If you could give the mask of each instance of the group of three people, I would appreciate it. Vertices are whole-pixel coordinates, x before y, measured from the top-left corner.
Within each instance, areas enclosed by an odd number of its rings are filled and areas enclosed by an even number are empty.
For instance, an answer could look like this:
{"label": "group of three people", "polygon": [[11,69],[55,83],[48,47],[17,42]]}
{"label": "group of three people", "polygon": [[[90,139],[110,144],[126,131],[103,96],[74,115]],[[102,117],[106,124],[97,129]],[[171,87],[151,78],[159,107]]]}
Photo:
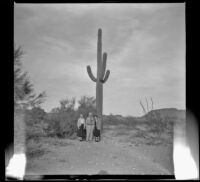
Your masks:
{"label": "group of three people", "polygon": [[95,141],[100,141],[101,134],[100,132],[101,124],[99,119],[97,115],[96,116],[95,114],[93,118],[93,113],[92,115],[91,111],[85,121],[85,119],[81,113],[77,123],[78,130],[78,134],[77,132],[80,141],[86,140],[87,141],[92,141],[94,137],[95,139]]}

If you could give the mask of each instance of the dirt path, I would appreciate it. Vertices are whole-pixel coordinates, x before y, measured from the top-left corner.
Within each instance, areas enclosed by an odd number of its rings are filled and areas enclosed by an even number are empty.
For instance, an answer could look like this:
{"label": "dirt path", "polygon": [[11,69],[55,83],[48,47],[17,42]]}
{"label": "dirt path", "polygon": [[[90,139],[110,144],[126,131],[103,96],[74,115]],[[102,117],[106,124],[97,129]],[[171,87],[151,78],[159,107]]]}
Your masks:
{"label": "dirt path", "polygon": [[48,138],[44,139],[43,140],[44,145],[50,152],[38,158],[33,159],[30,161],[28,161],[27,174],[35,174],[39,175],[50,174],[169,174],[171,173],[158,163],[154,162],[140,151],[136,146],[131,145],[127,145],[127,143],[122,143],[118,142],[117,138],[111,137],[111,132],[107,131],[104,135],[104,137],[101,142],[84,142],[86,141],[81,142],[74,140],[63,139],[58,141],[63,145],[55,145],[57,139],[50,139],[55,141],[50,142]]}

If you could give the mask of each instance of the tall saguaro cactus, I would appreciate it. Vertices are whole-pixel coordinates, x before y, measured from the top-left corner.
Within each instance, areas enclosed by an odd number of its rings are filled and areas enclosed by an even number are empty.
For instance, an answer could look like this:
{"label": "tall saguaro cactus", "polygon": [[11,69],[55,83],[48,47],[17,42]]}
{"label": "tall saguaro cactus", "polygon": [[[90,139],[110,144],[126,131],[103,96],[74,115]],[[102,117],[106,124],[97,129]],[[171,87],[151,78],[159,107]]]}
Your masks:
{"label": "tall saguaro cactus", "polygon": [[107,70],[106,69],[107,53],[104,52],[102,57],[102,31],[100,28],[98,31],[97,51],[97,74],[96,79],[92,72],[90,66],[87,66],[87,70],[88,74],[92,81],[96,82],[96,106],[97,114],[100,120],[101,124],[101,132],[103,128],[102,118],[103,106],[103,85],[107,80],[110,74],[110,70],[105,71]]}

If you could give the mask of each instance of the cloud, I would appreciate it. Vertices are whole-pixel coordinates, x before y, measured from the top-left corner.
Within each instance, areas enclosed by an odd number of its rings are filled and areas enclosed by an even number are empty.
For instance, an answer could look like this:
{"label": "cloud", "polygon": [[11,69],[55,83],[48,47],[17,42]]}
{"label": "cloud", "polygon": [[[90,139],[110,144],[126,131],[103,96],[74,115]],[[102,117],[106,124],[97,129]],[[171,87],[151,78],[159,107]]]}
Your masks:
{"label": "cloud", "polygon": [[[70,97],[75,96],[79,97],[84,94],[95,96],[95,83],[91,81],[86,72],[86,66],[91,65],[93,73],[96,75],[96,70],[97,32],[98,28],[102,28],[103,32],[103,51],[108,52],[107,69],[112,70],[108,80],[104,85],[104,111],[106,114],[110,113],[136,115],[141,114],[140,107],[137,101],[142,98],[152,96],[157,102],[159,107],[174,107],[183,108],[185,105],[185,24],[184,3],[161,3],[127,4],[99,3],[96,4],[15,4],[14,15],[14,35],[15,43],[22,46],[25,50],[26,54],[24,57],[24,67],[28,71],[37,91],[47,90],[48,100],[43,104],[45,108],[51,109],[62,98],[68,96]],[[119,106],[118,103],[119,98],[122,98]]]}

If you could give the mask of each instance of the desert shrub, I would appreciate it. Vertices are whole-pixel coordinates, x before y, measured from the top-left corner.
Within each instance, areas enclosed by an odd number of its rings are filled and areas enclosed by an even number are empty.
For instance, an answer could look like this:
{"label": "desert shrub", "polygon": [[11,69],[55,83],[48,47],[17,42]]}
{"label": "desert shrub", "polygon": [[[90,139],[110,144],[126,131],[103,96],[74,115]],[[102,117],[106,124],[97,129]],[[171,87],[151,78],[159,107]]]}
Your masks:
{"label": "desert shrub", "polygon": [[146,115],[146,121],[145,123],[149,125],[149,129],[148,132],[156,133],[158,136],[159,137],[160,137],[162,133],[166,130],[167,126],[167,122],[166,122],[165,118],[161,117],[161,115],[157,112],[151,112],[150,114]]}
{"label": "desert shrub", "polygon": [[86,119],[90,111],[91,112],[94,114],[96,114],[96,99],[93,97],[85,96],[81,96],[80,100],[78,101],[79,105],[77,112],[78,115],[83,114],[83,117]]}
{"label": "desert shrub", "polygon": [[134,137],[143,138],[147,138],[147,132],[146,131],[138,130],[137,133],[133,134]]}
{"label": "desert shrub", "polygon": [[115,115],[110,115],[106,116],[103,116],[103,122],[107,125],[123,125],[127,127],[127,130],[130,130],[134,128],[139,124],[141,124],[141,121],[138,120],[133,117],[119,117]]}
{"label": "desert shrub", "polygon": [[47,135],[50,136],[56,136],[61,138],[73,136],[77,129],[76,122],[77,124],[77,115],[76,113],[72,111],[73,112],[66,112],[54,113],[50,116],[48,124],[49,124],[49,127],[47,131]]}
{"label": "desert shrub", "polygon": [[27,125],[26,128],[26,153],[29,158],[32,158],[41,156],[45,153],[45,149],[43,148],[41,143],[40,142],[41,137],[43,137],[47,135],[43,132],[42,128],[34,125]]}
{"label": "desert shrub", "polygon": [[47,152],[48,152],[42,145],[40,142],[40,140],[38,136],[37,138],[33,138],[29,139],[26,140],[26,155],[28,158],[32,158],[39,157],[43,155]]}
{"label": "desert shrub", "polygon": [[26,129],[26,140],[32,139],[33,137],[33,139],[46,136],[46,135],[41,127],[32,126],[28,126]]}
{"label": "desert shrub", "polygon": [[108,116],[103,116],[103,120],[104,124],[111,125],[115,125],[124,124],[124,121],[123,121],[119,119],[114,115],[110,115]]}
{"label": "desert shrub", "polygon": [[46,118],[45,125],[46,125],[44,130],[47,135],[47,136],[54,137],[64,138],[65,137],[69,137],[73,136],[77,129],[76,127],[77,117],[77,112],[74,107],[75,105],[75,98],[69,99],[68,98],[60,100],[60,107],[54,108],[51,111],[47,116]]}
{"label": "desert shrub", "polygon": [[86,96],[82,96],[80,100],[78,101],[79,105],[78,109],[76,110],[74,106],[75,106],[75,98],[69,99],[64,99],[60,100],[60,107],[54,108],[52,109],[51,113],[49,113],[47,117],[46,124],[48,125],[45,131],[47,134],[47,136],[63,138],[65,137],[73,139],[77,137],[77,121],[79,117],[80,114],[84,114],[83,115],[86,120],[86,116],[87,117],[89,112],[92,112],[93,114],[97,113],[95,108],[96,102],[95,98]]}
{"label": "desert shrub", "polygon": [[157,145],[163,144],[172,143],[173,128],[173,124],[174,122],[172,118],[167,116],[161,117],[159,113],[154,112],[154,115],[152,111],[151,115],[146,116],[146,121],[144,122],[147,126],[148,124],[148,130],[146,134],[146,144]]}
{"label": "desert shrub", "polygon": [[41,123],[45,121],[47,113],[46,115],[46,113],[42,108],[38,107],[35,107],[30,110],[26,110],[26,115],[25,119],[26,118],[25,120],[27,125],[41,124]]}
{"label": "desert shrub", "polygon": [[46,121],[46,116],[47,116],[44,110],[38,107],[30,110],[26,110],[25,118],[26,128],[26,139],[28,140],[32,138],[36,138],[46,136],[46,135],[43,128],[44,128],[44,124]]}
{"label": "desert shrub", "polygon": [[45,148],[43,146],[40,141],[41,139],[41,137],[43,137],[47,136],[45,132],[44,131],[44,124],[46,121],[47,115],[43,109],[37,107],[30,110],[26,110],[25,118],[26,130],[26,150],[26,154],[28,158],[32,158],[39,157],[43,155],[47,152]]}
{"label": "desert shrub", "polygon": [[142,122],[132,117],[127,117],[126,120],[126,122],[125,122],[127,126],[131,129],[134,128],[138,125],[142,123],[143,124],[146,122]]}

